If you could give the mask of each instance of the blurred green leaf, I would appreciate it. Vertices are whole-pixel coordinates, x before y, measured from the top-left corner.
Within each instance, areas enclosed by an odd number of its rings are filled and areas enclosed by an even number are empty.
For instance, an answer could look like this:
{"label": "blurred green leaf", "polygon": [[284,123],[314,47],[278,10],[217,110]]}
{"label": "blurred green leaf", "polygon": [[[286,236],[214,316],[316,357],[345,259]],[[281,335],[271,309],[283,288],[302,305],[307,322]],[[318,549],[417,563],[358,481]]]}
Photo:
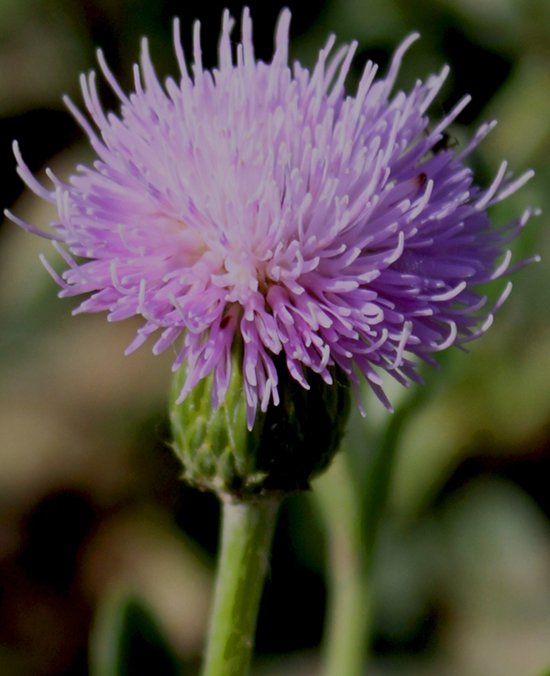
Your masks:
{"label": "blurred green leaf", "polygon": [[513,167],[527,167],[531,162],[547,157],[548,145],[550,141],[550,117],[547,113],[550,105],[550,63],[545,53],[531,50],[522,59],[510,80],[495,97],[485,112],[488,117],[498,119],[499,124],[482,145],[480,149],[484,155],[496,158],[506,157]]}
{"label": "blurred green leaf", "polygon": [[119,594],[107,600],[99,610],[91,636],[90,659],[91,676],[132,676],[145,673],[161,676],[178,676],[182,674],[182,666],[175,653],[169,645],[151,611],[141,599],[132,594]]}

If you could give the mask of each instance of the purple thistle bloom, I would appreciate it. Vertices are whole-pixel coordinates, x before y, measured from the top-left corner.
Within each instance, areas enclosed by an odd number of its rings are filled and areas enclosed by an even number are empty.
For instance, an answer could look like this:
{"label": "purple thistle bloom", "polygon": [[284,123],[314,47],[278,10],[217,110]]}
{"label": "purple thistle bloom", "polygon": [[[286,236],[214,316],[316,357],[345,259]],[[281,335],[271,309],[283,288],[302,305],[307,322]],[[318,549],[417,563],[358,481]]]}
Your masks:
{"label": "purple thistle bloom", "polygon": [[290,11],[283,9],[277,26],[275,54],[270,65],[254,59],[250,11],[243,10],[242,37],[234,64],[230,35],[234,22],[226,10],[219,48],[219,67],[211,72],[202,68],[199,25],[195,24],[193,78],[189,76],[175,20],[174,39],[182,80],[167,79],[164,89],[155,74],[144,38],[140,67],[135,66],[135,92],[127,96],[118,85],[99,51],[101,70],[121,101],[120,116],[102,111],[93,72],[80,78],[85,104],[96,130],[67,98],[66,103],[87,134],[99,158],[92,168],[81,166],[66,185],[49,172],[55,190],[44,189],[31,174],[15,145],[19,175],[37,195],[57,205],[59,217],[52,237],[11,216],[22,227],[50,238],[69,266],[61,278],[43,261],[62,288],[60,296],[90,294],[74,312],[108,311],[111,322],[141,314],[145,322],[126,352],[132,352],[157,330],[161,331],[152,351],[159,354],[184,335],[173,369],[186,365],[186,379],[180,401],[207,375],[214,374],[214,406],[224,399],[230,375],[232,346],[242,337],[244,386],[251,428],[257,408],[279,403],[274,355],[283,354],[290,374],[307,390],[306,370],[310,368],[330,384],[329,366],[337,364],[356,385],[360,371],[387,407],[379,368],[387,371],[402,384],[419,380],[411,355],[435,365],[432,354],[453,345],[461,345],[485,332],[511,288],[510,282],[492,310],[475,288],[508,272],[511,254],[504,248],[528,222],[531,211],[501,228],[494,227],[485,209],[513,193],[531,177],[532,171],[513,181],[503,165],[487,190],[474,185],[472,172],[462,161],[495,124],[484,124],[462,152],[443,147],[444,131],[470,100],[466,97],[430,131],[426,111],[439,92],[449,69],[416,84],[410,93],[391,94],[403,54],[418,36],[412,34],[397,50],[385,78],[375,80],[377,65],[367,63],[354,98],[345,94],[344,83],[358,43],[345,46],[330,56],[336,38],[331,35],[312,73],[296,63],[291,71],[288,65]]}

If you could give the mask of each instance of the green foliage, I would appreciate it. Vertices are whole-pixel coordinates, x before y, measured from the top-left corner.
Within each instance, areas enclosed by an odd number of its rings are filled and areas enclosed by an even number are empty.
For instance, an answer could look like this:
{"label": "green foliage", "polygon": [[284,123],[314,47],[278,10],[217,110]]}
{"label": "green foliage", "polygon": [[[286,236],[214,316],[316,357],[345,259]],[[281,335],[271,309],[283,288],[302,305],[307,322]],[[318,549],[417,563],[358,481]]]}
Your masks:
{"label": "green foliage", "polygon": [[90,662],[91,676],[138,676],[138,674],[155,674],[155,676],[182,676],[182,666],[169,644],[150,609],[137,596],[122,594],[110,599],[99,612],[91,639]]}

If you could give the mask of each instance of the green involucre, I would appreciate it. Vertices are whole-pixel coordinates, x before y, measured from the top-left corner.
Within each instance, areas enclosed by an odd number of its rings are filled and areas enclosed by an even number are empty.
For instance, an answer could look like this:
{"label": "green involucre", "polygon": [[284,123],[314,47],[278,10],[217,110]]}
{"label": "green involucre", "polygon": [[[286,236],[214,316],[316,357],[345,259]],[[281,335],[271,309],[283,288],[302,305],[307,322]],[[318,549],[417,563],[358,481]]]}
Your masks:
{"label": "green involucre", "polygon": [[236,350],[233,356],[232,376],[224,402],[215,409],[212,405],[213,376],[201,380],[181,405],[174,404],[185,379],[184,369],[180,369],[174,376],[170,408],[174,450],[184,465],[184,477],[188,482],[201,488],[241,498],[263,495],[274,492],[287,493],[308,489],[310,480],[326,468],[340,445],[350,408],[350,386],[348,377],[337,367],[332,367],[333,385],[327,385],[318,374],[308,371],[307,379],[311,389],[305,390],[290,376],[283,359],[276,359],[279,379],[278,388],[281,400],[278,406],[270,405],[266,413],[258,411],[252,431],[248,431],[246,423],[246,404],[239,356]]}

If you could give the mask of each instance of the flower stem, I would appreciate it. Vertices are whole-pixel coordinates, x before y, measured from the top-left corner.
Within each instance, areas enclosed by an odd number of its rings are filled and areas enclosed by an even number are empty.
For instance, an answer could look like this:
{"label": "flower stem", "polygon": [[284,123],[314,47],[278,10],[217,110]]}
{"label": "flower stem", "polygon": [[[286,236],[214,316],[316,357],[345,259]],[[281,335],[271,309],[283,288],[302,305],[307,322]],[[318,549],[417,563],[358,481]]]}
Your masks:
{"label": "flower stem", "polygon": [[371,450],[367,471],[358,481],[344,452],[337,457],[329,471],[317,480],[313,494],[324,522],[327,542],[327,559],[329,564],[327,617],[325,631],[322,676],[361,676],[364,672],[371,640],[373,599],[376,593],[373,587],[373,568],[380,525],[385,512],[396,462],[397,450],[404,423],[423,400],[423,391],[419,388],[389,420],[383,433]]}
{"label": "flower stem", "polygon": [[227,499],[223,500],[222,540],[215,589],[214,601],[210,622],[209,633],[202,676],[243,676],[247,675],[253,649],[258,611],[268,562],[277,514],[280,503],[279,499],[270,498],[261,500],[234,501]]}
{"label": "flower stem", "polygon": [[[371,622],[371,591],[368,577],[354,553],[345,545],[339,550],[338,537],[334,539],[329,555],[332,560],[331,596],[329,602],[329,614],[327,622],[327,633],[330,638],[325,646],[323,676],[358,676],[364,673],[367,651],[366,639]],[[342,559],[347,558],[346,562],[335,563],[334,558]]]}
{"label": "flower stem", "polygon": [[367,650],[367,640],[371,617],[371,594],[369,572],[361,529],[360,509],[361,501],[355,484],[346,463],[346,458],[339,455],[328,473],[316,480],[313,495],[324,521],[327,541],[328,585],[328,602],[323,653],[322,676],[358,676],[363,673]]}

